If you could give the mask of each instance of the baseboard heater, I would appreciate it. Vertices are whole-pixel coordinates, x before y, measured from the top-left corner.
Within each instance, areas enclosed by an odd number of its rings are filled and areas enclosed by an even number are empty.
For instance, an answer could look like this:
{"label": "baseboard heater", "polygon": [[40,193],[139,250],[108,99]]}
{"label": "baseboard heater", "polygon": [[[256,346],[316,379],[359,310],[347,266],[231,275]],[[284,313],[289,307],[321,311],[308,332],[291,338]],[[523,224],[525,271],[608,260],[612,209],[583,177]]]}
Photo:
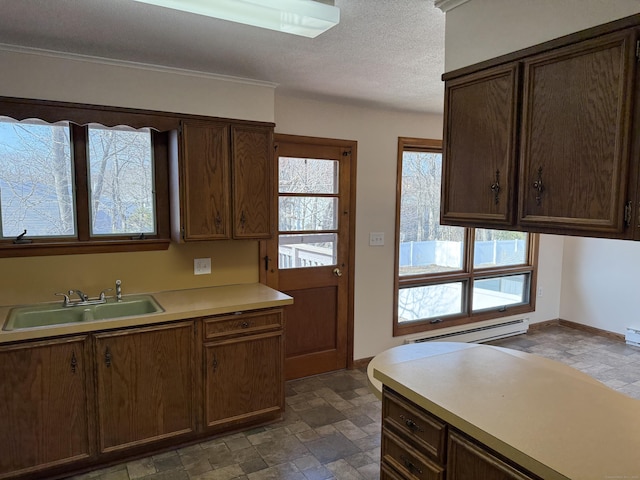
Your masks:
{"label": "baseboard heater", "polygon": [[432,332],[422,333],[404,340],[404,344],[437,341],[476,343],[481,343],[516,335],[524,334],[528,331],[529,323],[529,318],[523,318],[521,319],[496,322],[495,320],[475,323],[471,325],[466,325],[458,327],[452,327]]}

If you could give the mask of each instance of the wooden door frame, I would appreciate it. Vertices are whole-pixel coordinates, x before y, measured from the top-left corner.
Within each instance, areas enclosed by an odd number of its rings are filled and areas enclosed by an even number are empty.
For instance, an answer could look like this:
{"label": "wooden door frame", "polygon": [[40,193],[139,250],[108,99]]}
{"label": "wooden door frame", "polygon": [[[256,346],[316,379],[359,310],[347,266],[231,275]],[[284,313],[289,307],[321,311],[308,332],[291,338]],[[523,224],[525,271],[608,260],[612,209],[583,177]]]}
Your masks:
{"label": "wooden door frame", "polygon": [[[293,135],[276,133],[274,137],[274,143],[281,142],[333,146],[351,149],[351,158],[349,164],[350,185],[349,202],[349,228],[348,232],[349,238],[348,259],[347,304],[347,369],[354,369],[354,300],[355,244],[356,196],[356,187],[357,141]],[[274,184],[272,199],[271,231],[277,236],[278,228],[278,155],[274,148],[273,160]],[[267,257],[267,241],[262,239],[259,243],[259,282],[277,289],[278,275],[268,277],[265,267],[265,257]],[[277,272],[277,261],[275,267]]]}

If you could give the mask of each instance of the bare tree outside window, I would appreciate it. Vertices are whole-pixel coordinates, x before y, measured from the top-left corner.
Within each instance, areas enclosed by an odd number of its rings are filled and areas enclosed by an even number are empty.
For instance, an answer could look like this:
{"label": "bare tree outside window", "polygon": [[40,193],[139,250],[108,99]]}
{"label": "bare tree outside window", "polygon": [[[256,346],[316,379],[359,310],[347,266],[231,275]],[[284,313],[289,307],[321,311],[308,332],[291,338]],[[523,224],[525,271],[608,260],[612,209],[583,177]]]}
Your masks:
{"label": "bare tree outside window", "polygon": [[154,233],[155,229],[153,187],[153,175],[150,132],[148,128],[138,130],[93,126],[89,127],[89,171],[91,199],[92,231],[93,235],[104,235],[130,233]]}
{"label": "bare tree outside window", "polygon": [[2,237],[15,237],[27,230],[29,236],[45,236],[50,237],[75,235],[72,165],[70,146],[69,123],[63,122],[53,125],[37,121],[18,121],[5,117],[0,117],[0,233]]}

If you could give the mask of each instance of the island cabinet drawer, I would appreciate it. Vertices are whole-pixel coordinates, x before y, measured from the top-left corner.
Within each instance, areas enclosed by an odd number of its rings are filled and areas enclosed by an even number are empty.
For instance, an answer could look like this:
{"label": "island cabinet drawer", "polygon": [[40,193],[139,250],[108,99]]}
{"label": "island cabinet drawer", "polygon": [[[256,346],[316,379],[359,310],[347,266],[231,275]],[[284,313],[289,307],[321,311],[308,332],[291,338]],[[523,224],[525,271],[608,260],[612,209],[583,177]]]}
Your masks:
{"label": "island cabinet drawer", "polygon": [[204,319],[204,335],[206,340],[225,336],[250,334],[281,329],[283,325],[282,312],[281,308],[272,310],[248,313],[241,313],[217,317],[213,317]]}
{"label": "island cabinet drawer", "polygon": [[382,463],[389,466],[399,474],[397,477],[389,476],[389,478],[398,478],[412,480],[444,480],[444,468],[423,455],[393,432],[383,429],[382,434]]}
{"label": "island cabinet drawer", "polygon": [[385,388],[383,398],[383,418],[384,426],[397,432],[414,444],[418,449],[432,459],[441,464],[445,464],[446,424],[413,404],[390,389]]}

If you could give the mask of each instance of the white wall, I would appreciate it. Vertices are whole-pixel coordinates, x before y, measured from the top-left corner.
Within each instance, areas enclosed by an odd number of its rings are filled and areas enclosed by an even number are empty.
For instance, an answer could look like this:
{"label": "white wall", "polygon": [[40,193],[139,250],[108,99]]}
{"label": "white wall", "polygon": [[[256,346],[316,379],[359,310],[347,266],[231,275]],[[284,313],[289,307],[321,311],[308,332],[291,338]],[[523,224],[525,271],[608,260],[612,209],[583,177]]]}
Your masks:
{"label": "white wall", "polygon": [[[440,139],[442,135],[442,117],[438,115],[422,115],[370,109],[287,97],[276,94],[276,132],[282,133],[354,140],[358,142],[355,258],[355,308],[354,359],[368,358],[388,348],[401,344],[404,338],[392,336],[395,213],[397,142],[399,136]],[[546,236],[541,239],[541,248],[548,253],[540,260],[539,283],[544,286],[543,295],[539,300],[536,312],[528,316],[532,322],[556,319],[558,314],[562,257],[562,237]],[[385,247],[369,247],[368,242],[369,232],[385,232]]]}
{"label": "white wall", "polygon": [[[625,326],[640,326],[634,283],[634,266],[640,264],[640,244],[635,242],[580,238],[567,238],[542,235],[541,239],[539,284],[543,289],[543,302],[539,302],[534,322],[557,317],[610,331],[623,333]],[[446,16],[445,53],[446,71],[453,70],[587,28],[640,12],[640,2],[636,0],[471,0],[449,11]]]}
{"label": "white wall", "polygon": [[640,2],[636,0],[471,0],[446,13],[445,46],[445,70],[449,71],[541,43],[568,34],[640,12]]}
{"label": "white wall", "polygon": [[574,321],[608,331],[624,334],[626,327],[640,328],[640,313],[637,308],[640,291],[638,287],[638,267],[640,263],[640,243],[631,241],[577,238],[566,238],[564,249],[562,289],[562,300],[560,310],[560,318]]}
{"label": "white wall", "polygon": [[102,61],[86,57],[54,55],[35,50],[0,48],[0,63],[2,67],[1,96],[54,100],[165,111],[271,122],[273,117],[275,85],[266,83],[200,73],[120,62]]}

